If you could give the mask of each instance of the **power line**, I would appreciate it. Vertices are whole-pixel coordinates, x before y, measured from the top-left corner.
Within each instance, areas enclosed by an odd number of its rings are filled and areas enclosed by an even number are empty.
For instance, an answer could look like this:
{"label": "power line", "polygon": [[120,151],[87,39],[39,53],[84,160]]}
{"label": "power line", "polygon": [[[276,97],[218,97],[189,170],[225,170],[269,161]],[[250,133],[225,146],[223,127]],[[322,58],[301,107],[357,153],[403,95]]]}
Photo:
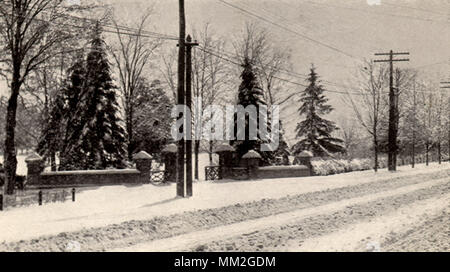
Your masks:
{"label": "power line", "polygon": [[386,5],[401,8],[409,9],[414,10],[421,11],[434,14],[445,16],[449,15],[448,14],[442,13],[427,9],[413,7],[401,5],[388,3],[384,2],[383,5]]}
{"label": "power line", "polygon": [[[122,26],[117,24],[109,24],[103,23],[99,20],[82,17],[79,17],[74,15],[64,14],[61,18],[65,17],[66,18],[71,18],[79,21],[88,22],[92,24],[98,24],[104,28],[107,27],[115,30],[111,30],[103,29],[103,32],[111,33],[116,34],[122,34],[132,36],[140,36],[150,38],[155,38],[169,40],[179,40],[176,36],[144,30],[141,30],[134,28],[126,26]],[[79,28],[84,28],[86,27],[66,23],[62,23],[58,22],[58,25],[69,26]],[[34,18],[35,20],[48,23],[53,24],[56,22],[54,22],[40,18]],[[40,13],[49,13],[49,11],[44,10]],[[127,32],[119,32],[116,30],[125,31]],[[11,13],[7,15],[13,16]],[[136,33],[129,33],[131,32],[138,32]]]}
{"label": "power line", "polygon": [[[199,46],[198,48],[203,51],[216,57],[231,63],[238,66],[241,66],[241,62],[240,64],[239,61],[235,59],[231,59],[226,57],[221,56],[217,53],[210,51],[204,47],[203,46]],[[301,86],[307,88],[305,87],[309,87],[307,85],[296,82],[283,78],[276,76],[273,77],[281,81],[282,81],[295,85]],[[326,92],[329,92],[343,94],[363,95],[365,94],[357,93],[343,92],[339,91],[329,90],[327,88]],[[258,67],[261,67],[257,65],[255,65]]]}
{"label": "power line", "polygon": [[[278,69],[278,72],[295,78],[303,80],[307,80],[308,77],[304,75],[295,72],[282,68],[275,67],[270,65],[266,66],[273,69]],[[240,65],[239,60],[236,60],[236,55],[232,53],[222,50],[218,53],[215,48],[209,47],[202,47],[205,49],[209,50],[209,53],[213,53],[210,51],[214,51],[216,52],[215,56],[220,58],[220,54],[227,56],[228,60],[230,59],[234,59],[234,60],[233,64],[238,65]],[[346,89],[350,87],[333,82],[325,80],[322,79],[321,81],[324,85],[328,85],[333,87],[344,88]],[[277,77],[274,78],[276,78],[286,82],[305,87],[307,87],[307,85],[301,84],[297,82],[293,82],[289,80],[285,79],[281,79]],[[347,94],[347,92],[329,91],[330,92],[343,93]],[[357,96],[359,94],[353,93]],[[259,66],[257,67],[261,68],[263,67]]]}
{"label": "power line", "polygon": [[344,55],[351,58],[361,61],[361,59],[339,49],[335,47],[314,39],[310,37],[293,30],[286,27],[282,25],[267,19],[255,13],[242,8],[236,5],[230,3],[223,0],[216,0],[228,6],[238,10],[251,16],[259,19],[285,30],[298,36],[302,38],[320,45],[327,48]]}

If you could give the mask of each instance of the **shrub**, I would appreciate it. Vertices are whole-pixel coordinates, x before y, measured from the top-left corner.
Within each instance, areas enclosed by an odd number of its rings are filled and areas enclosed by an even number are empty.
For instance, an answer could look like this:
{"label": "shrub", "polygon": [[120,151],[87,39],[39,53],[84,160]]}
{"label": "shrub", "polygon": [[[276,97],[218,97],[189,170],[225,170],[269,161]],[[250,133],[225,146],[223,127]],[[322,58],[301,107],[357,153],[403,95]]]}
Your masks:
{"label": "shrub", "polygon": [[342,160],[330,159],[328,160],[318,159],[311,162],[313,170],[314,175],[323,176],[343,173],[357,171],[361,171],[368,170],[372,169],[372,159],[355,159],[350,161],[346,160]]}

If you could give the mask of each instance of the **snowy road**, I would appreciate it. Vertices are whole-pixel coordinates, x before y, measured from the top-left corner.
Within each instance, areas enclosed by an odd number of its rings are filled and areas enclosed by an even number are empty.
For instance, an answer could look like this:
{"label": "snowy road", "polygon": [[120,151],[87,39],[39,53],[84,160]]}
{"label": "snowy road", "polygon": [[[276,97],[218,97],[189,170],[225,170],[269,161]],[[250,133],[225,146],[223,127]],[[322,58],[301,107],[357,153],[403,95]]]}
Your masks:
{"label": "snowy road", "polygon": [[[244,182],[213,183],[205,182],[195,184],[195,197],[190,199],[173,199],[174,187],[111,187],[80,193],[78,203],[57,204],[40,207],[32,207],[0,213],[0,242],[0,251],[34,250],[51,251],[65,250],[68,242],[75,241],[80,244],[83,251],[132,251],[219,250],[229,251],[240,250],[256,251],[264,250],[300,251],[366,250],[368,244],[391,251],[406,248],[413,250],[409,243],[401,244],[410,237],[404,233],[413,233],[416,240],[430,233],[440,238],[440,242],[422,244],[423,250],[444,250],[450,241],[448,227],[440,221],[449,222],[448,204],[450,199],[450,165],[434,165],[429,167],[419,166],[415,171],[403,166],[398,173],[383,172],[376,174],[369,172],[361,172],[325,177]],[[428,228],[426,233],[414,230],[432,220],[438,227]]]}
{"label": "snowy road", "polygon": [[[319,215],[337,212],[349,206],[375,201],[388,197],[397,196],[438,185],[446,185],[446,187],[450,187],[448,179],[440,180],[402,187],[398,189],[360,197],[353,198],[327,204],[262,218],[195,232],[166,239],[159,240],[147,243],[143,243],[130,247],[113,249],[116,251],[129,251],[133,252],[138,251],[145,252],[194,250],[200,247],[208,248],[207,243],[212,244],[208,247],[216,246],[212,250],[226,251],[232,248],[235,250],[241,250],[247,246],[233,247],[229,245],[231,240],[239,240],[258,233],[262,230],[268,230],[268,225],[272,229],[280,229],[287,225],[296,225],[299,221]],[[358,237],[354,227],[344,234],[338,233],[331,237],[321,237],[323,242],[321,247],[317,247],[318,242],[311,241],[312,245],[308,245],[298,248],[294,245],[290,244],[284,246],[277,249],[283,251],[321,251],[332,250],[341,251],[345,249],[338,247],[333,248],[329,241],[338,241],[339,246],[342,245],[356,244],[353,240]],[[436,199],[428,200],[430,207],[440,210],[435,204],[441,205],[450,203],[450,189],[447,195]],[[367,233],[380,231],[379,226],[372,222],[363,228],[357,227],[363,236],[361,240],[367,237]],[[254,249],[248,246],[248,250],[254,251],[258,247],[263,248],[266,236],[262,240],[260,236],[260,241],[251,243],[250,241],[247,245],[259,243]],[[407,210],[413,213],[406,215],[410,217],[417,213],[417,204]],[[395,215],[390,221],[397,223],[398,215]],[[355,250],[351,246],[347,250]],[[403,224],[407,222],[406,220],[401,220]],[[290,243],[294,242],[295,238],[291,239]],[[221,247],[217,245],[224,245],[225,249]],[[270,248],[271,252],[276,248]],[[324,228],[323,232],[327,232]]]}

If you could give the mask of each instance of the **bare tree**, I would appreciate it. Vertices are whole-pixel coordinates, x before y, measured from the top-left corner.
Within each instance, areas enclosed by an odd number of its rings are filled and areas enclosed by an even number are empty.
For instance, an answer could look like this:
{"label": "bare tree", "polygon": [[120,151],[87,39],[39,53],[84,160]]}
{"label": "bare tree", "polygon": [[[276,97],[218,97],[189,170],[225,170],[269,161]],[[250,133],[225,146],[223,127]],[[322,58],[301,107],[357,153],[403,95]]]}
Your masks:
{"label": "bare tree", "polygon": [[6,75],[10,84],[10,95],[8,101],[6,117],[4,157],[6,182],[6,194],[14,194],[15,179],[17,164],[15,141],[16,116],[18,100],[19,95],[23,85],[30,73],[38,68],[54,56],[51,52],[57,46],[66,40],[74,38],[67,26],[68,21],[70,21],[66,15],[75,8],[66,6],[66,1],[60,0],[11,0],[0,2],[0,43],[4,49],[0,58],[4,68],[2,74]]}
{"label": "bare tree", "polygon": [[[211,33],[210,26],[207,22],[201,32],[194,31],[194,37],[197,38],[201,46],[200,48],[196,48],[193,53],[193,66],[192,70],[193,88],[194,95],[200,99],[201,103],[196,103],[193,114],[194,117],[200,115],[207,107],[217,103],[221,103],[225,96],[227,86],[229,86],[229,68],[227,64],[223,59],[225,47],[225,39],[214,37]],[[198,179],[198,169],[200,145],[201,141],[196,137],[194,144],[194,153],[195,157],[194,170],[195,178]],[[209,156],[209,160],[211,164],[213,160],[213,155],[214,141],[208,141]],[[205,116],[201,122],[207,122],[212,116]],[[202,133],[198,131],[195,133]]]}
{"label": "bare tree", "polygon": [[134,150],[133,143],[133,124],[134,104],[136,97],[136,89],[145,69],[150,64],[151,58],[154,54],[156,49],[160,46],[161,42],[159,39],[152,39],[143,37],[144,28],[147,24],[149,18],[152,12],[149,9],[140,19],[137,25],[137,32],[133,35],[124,35],[119,26],[116,19],[113,19],[118,41],[118,46],[110,49],[116,64],[119,74],[120,90],[122,93],[122,99],[125,115],[125,122],[128,138],[128,156],[131,161]]}
{"label": "bare tree", "polygon": [[359,155],[357,151],[362,148],[359,145],[361,138],[360,127],[356,120],[352,118],[339,118],[338,126],[341,129],[337,131],[338,135],[344,142],[344,146],[347,153],[347,157],[350,159],[354,158]]}
{"label": "bare tree", "polygon": [[434,147],[437,147],[437,143],[436,139],[438,138],[439,130],[442,130],[439,126],[439,119],[438,115],[440,111],[439,108],[439,103],[440,98],[437,94],[435,85],[434,88],[430,81],[423,81],[420,85],[419,99],[420,103],[418,105],[418,121],[419,131],[418,135],[421,139],[425,151],[426,161],[426,165],[429,165],[430,159],[430,153]]}
{"label": "bare tree", "polygon": [[164,77],[164,81],[171,92],[171,98],[175,103],[177,96],[177,83],[176,79],[177,75],[177,64],[178,52],[176,48],[171,49],[173,50],[169,50],[169,52],[161,55],[162,63],[160,67],[160,74],[161,72],[163,79]]}
{"label": "bare tree", "polygon": [[258,78],[264,91],[268,106],[281,103],[282,99],[288,91],[287,81],[292,74],[291,49],[286,47],[277,46],[273,46],[274,39],[266,29],[251,23],[247,23],[242,35],[238,37],[234,44],[237,57],[241,64],[246,58],[257,68],[258,74]]}
{"label": "bare tree", "polygon": [[371,136],[373,144],[374,166],[374,170],[377,171],[379,167],[378,160],[380,144],[380,133],[382,122],[382,120],[386,113],[387,105],[385,101],[385,96],[388,83],[386,79],[387,68],[384,66],[378,66],[369,60],[360,70],[359,81],[359,88],[355,88],[354,92],[347,95],[345,101],[351,105],[353,109],[357,119],[360,123]]}

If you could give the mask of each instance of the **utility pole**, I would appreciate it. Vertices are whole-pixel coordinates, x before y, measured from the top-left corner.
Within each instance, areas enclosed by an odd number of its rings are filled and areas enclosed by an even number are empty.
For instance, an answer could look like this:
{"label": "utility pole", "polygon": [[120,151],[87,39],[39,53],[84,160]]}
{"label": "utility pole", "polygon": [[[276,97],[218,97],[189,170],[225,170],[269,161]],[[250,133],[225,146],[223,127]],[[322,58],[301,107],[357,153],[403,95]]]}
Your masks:
{"label": "utility pole", "polygon": [[[185,118],[186,138],[186,192],[188,197],[191,197],[193,195],[192,182],[193,184],[192,170],[192,115],[190,115],[191,118]],[[192,47],[200,45],[196,42],[192,42],[192,38],[189,34],[185,43],[186,49],[186,104],[188,109],[192,114]]]}
{"label": "utility pole", "polygon": [[394,59],[394,56],[401,55],[409,55],[409,52],[395,53],[392,50],[388,53],[376,53],[375,56],[389,56],[389,60],[376,60],[373,62],[389,62],[390,66],[390,78],[389,107],[389,132],[388,155],[388,165],[389,171],[396,171],[397,167],[397,155],[398,149],[397,145],[398,127],[399,120],[398,107],[398,88],[394,88],[393,65],[394,62],[409,61],[409,59]]}
{"label": "utility pole", "polygon": [[[449,111],[449,116],[447,117],[448,129],[448,151],[449,163],[450,161],[450,113]],[[450,89],[450,82],[441,82],[442,86],[441,85],[441,89]],[[447,110],[450,106],[450,95],[449,98]]]}
{"label": "utility pole", "polygon": [[[185,11],[184,0],[179,0],[179,38],[178,73],[178,78],[177,101],[179,106],[185,105],[185,40],[186,32]],[[183,134],[182,140],[181,138],[178,143],[177,164],[176,174],[177,184],[176,189],[177,197],[185,197],[185,169],[184,165],[185,161],[185,139]],[[178,117],[178,121],[183,124],[181,133],[185,134],[186,130],[184,124],[185,115],[181,113]]]}

